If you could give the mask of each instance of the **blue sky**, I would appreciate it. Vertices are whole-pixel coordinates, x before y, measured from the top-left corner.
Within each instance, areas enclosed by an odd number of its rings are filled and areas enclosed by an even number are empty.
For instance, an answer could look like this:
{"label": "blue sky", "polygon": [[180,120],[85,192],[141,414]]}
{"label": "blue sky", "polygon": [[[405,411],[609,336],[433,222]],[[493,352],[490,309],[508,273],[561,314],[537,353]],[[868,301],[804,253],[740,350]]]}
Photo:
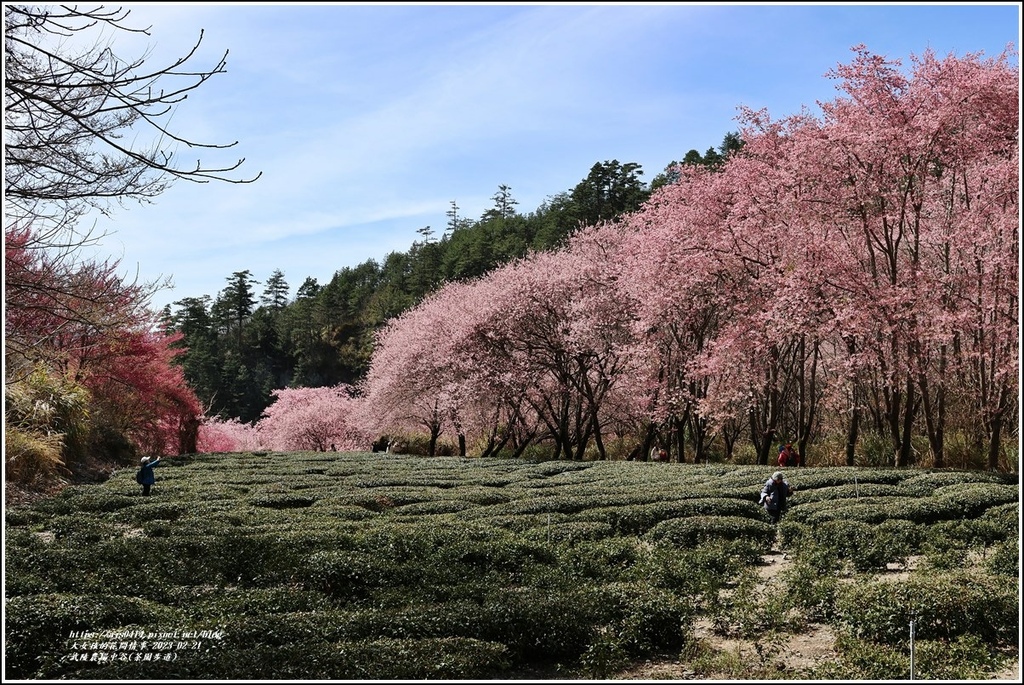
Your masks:
{"label": "blue sky", "polygon": [[204,30],[200,52],[190,65],[207,69],[227,49],[227,71],[198,88],[174,113],[170,128],[192,141],[239,144],[227,151],[177,150],[183,160],[216,165],[246,158],[239,174],[263,177],[249,185],[177,183],[149,204],[116,208],[111,219],[96,217],[96,231],[107,232],[98,252],[120,260],[125,274],[148,282],[170,276],[175,286],[154,296],[154,309],[186,297],[216,296],[233,272],[249,269],[261,288],[274,269],[282,270],[293,294],[308,276],[325,285],[337,270],[408,249],[424,225],[441,234],[453,199],[462,217],[480,218],[500,185],[508,185],[521,213],[533,211],[552,195],[572,189],[597,161],[639,162],[648,181],[690,150],[717,147],[726,133],[737,130],[737,107],[764,108],[777,119],[838,97],[827,71],[851,60],[854,44],[906,64],[929,48],[941,55],[981,52],[995,58],[1010,44],[1019,48],[1020,10],[1018,3],[852,4],[641,3],[518,3],[208,4],[128,3],[130,26],[151,26],[150,37],[115,37],[114,52],[131,59],[150,49],[153,66],[185,54]]}

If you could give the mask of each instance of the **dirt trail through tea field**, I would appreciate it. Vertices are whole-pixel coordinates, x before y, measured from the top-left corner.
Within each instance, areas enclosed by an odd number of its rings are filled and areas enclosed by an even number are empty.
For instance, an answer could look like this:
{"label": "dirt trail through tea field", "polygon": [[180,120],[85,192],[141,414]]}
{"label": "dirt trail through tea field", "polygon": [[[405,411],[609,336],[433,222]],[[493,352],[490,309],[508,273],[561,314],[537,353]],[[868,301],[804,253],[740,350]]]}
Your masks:
{"label": "dirt trail through tea field", "polygon": [[[779,673],[788,672],[798,673],[835,659],[837,655],[834,645],[835,636],[831,627],[824,624],[810,624],[804,632],[787,634],[785,644],[776,648],[765,662],[759,651],[765,649],[752,640],[724,637],[715,633],[709,620],[701,619],[694,627],[695,637],[710,649],[730,656],[725,661],[738,667],[745,664],[755,667],[759,665],[771,667]],[[697,674],[689,665],[676,658],[650,659],[621,671],[611,679],[618,680],[756,680],[749,669],[743,673],[717,672]],[[783,552],[774,551],[762,557],[763,564],[757,568],[762,581],[756,590],[763,591],[768,587],[770,578],[787,569],[792,562]],[[1021,682],[1019,658],[1009,663],[989,681]],[[912,557],[905,568],[891,567],[884,577],[896,580],[906,577],[919,561],[920,557]]]}

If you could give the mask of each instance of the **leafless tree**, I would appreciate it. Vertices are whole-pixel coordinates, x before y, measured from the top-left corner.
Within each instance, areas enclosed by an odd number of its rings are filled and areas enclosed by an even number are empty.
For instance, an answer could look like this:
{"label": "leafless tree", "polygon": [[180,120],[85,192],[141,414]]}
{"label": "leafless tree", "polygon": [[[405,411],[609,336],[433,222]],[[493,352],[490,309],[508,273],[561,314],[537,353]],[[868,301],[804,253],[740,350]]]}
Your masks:
{"label": "leafless tree", "polygon": [[[226,166],[205,167],[200,159],[193,165],[178,158],[178,148],[222,149],[237,145],[200,143],[184,138],[167,127],[174,110],[193,91],[215,75],[225,72],[227,50],[213,68],[195,70],[185,65],[194,58],[204,36],[201,30],[196,44],[182,57],[165,67],[149,68],[150,53],[131,61],[123,60],[101,39],[107,29],[149,35],[149,29],[130,28],[126,22],[131,10],[73,6],[5,5],[5,77],[4,81],[5,149],[5,211],[9,222],[28,223],[52,246],[59,247],[64,239],[79,247],[89,236],[74,224],[93,208],[107,214],[113,204],[131,200],[145,202],[164,191],[172,181],[249,183],[258,179],[235,177],[245,158]],[[136,143],[152,133],[152,143]]]}

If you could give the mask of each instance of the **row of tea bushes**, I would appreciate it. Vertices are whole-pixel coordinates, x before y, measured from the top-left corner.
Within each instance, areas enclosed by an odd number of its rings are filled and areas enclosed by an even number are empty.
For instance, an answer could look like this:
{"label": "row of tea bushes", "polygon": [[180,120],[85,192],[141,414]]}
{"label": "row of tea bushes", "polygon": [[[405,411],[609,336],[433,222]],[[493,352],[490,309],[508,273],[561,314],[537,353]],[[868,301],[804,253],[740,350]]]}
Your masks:
{"label": "row of tea bushes", "polygon": [[[997,663],[1017,622],[1005,609],[1020,591],[1005,579],[1017,570],[1019,487],[1014,479],[992,474],[885,469],[803,468],[785,471],[797,491],[781,524],[773,527],[756,501],[772,467],[601,462],[546,462],[307,452],[199,455],[163,461],[152,497],[142,497],[128,468],[101,485],[70,488],[32,506],[11,508],[5,519],[7,602],[5,645],[7,678],[156,679],[497,679],[535,668],[557,668],[567,677],[608,677],[625,664],[657,655],[694,653],[693,623],[705,617],[722,631],[752,636],[797,629],[811,621],[828,621],[839,634],[840,665],[851,675],[864,675],[869,654],[902,669],[904,653],[885,637],[911,616],[948,620],[933,604],[965,580],[948,570],[970,567],[982,591],[963,594],[965,618],[955,631],[926,630],[926,639],[960,651],[959,662],[931,662],[932,673],[972,673]],[[145,654],[141,649],[83,648],[72,636],[80,632],[216,635]],[[927,557],[908,585],[923,605],[874,589],[891,564],[904,566],[913,554]],[[793,556],[792,570],[765,590],[783,601],[763,602],[756,571],[763,553],[774,547]],[[850,585],[877,599],[877,611],[856,604]],[[990,597],[998,601],[997,611],[978,610]]]}

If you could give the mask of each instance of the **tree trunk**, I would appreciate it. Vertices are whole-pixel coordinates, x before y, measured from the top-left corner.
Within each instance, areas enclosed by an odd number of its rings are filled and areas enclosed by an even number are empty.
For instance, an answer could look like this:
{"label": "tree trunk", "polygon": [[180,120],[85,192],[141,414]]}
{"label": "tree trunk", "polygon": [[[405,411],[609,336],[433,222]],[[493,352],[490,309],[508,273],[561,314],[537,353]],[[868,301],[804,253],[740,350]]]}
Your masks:
{"label": "tree trunk", "polygon": [[859,434],[860,416],[861,412],[856,403],[856,396],[853,407],[847,432],[845,449],[846,453],[846,465],[850,467],[855,466],[855,452]]}

